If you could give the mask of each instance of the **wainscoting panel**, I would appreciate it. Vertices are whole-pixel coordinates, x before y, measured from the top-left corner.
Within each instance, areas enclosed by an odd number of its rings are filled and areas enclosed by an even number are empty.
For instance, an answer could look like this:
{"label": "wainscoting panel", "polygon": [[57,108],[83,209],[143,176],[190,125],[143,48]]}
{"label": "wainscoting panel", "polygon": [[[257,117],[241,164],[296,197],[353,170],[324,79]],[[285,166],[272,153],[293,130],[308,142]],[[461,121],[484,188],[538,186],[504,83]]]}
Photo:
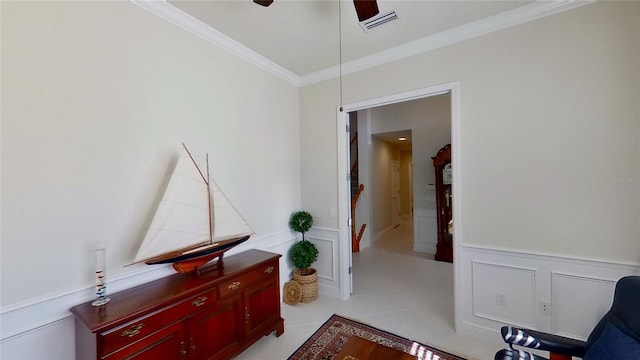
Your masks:
{"label": "wainscoting panel", "polygon": [[[0,308],[0,359],[75,359],[75,323],[69,309],[78,304],[91,300],[94,296],[94,286],[85,288],[33,302]],[[260,236],[253,236],[246,242],[228,252],[228,256],[249,249],[258,249],[283,254],[280,261],[281,267],[280,277],[281,287],[290,277],[293,267],[286,255],[288,250],[295,241],[295,234],[287,229],[276,233]],[[170,265],[157,265],[159,266],[140,267],[140,271],[121,278],[108,280],[109,293],[115,293],[174,273]]]}
{"label": "wainscoting panel", "polygon": [[[556,272],[552,272],[551,284],[552,288],[552,301],[553,307],[552,328],[553,332],[559,335],[586,340],[591,330],[596,324],[604,313],[608,311],[612,303],[615,281],[591,277],[579,276]],[[590,301],[584,301],[584,297],[589,297]]]}
{"label": "wainscoting panel", "polygon": [[535,270],[531,269],[507,266],[476,261],[472,261],[473,312],[474,316],[502,323],[510,322],[525,327],[532,327],[534,322],[535,276]]}
{"label": "wainscoting panel", "polygon": [[335,281],[334,260],[332,256],[334,244],[331,240],[313,238],[309,237],[310,241],[315,244],[319,252],[318,260],[311,266],[317,269],[318,273],[318,277],[330,281]]}
{"label": "wainscoting panel", "polygon": [[437,242],[437,215],[435,209],[422,209],[416,208],[414,211],[414,251],[424,253],[435,254]]}
{"label": "wainscoting panel", "polygon": [[[584,340],[588,335],[599,318],[610,308],[615,284],[619,278],[629,275],[640,275],[640,263],[620,263],[595,259],[584,259],[463,244],[455,255],[460,271],[458,275],[456,289],[456,330],[462,334],[501,344],[499,332],[501,326],[509,324]],[[548,310],[543,312],[543,304]]]}
{"label": "wainscoting panel", "polygon": [[338,254],[338,249],[339,233],[337,229],[316,228],[314,227],[306,234],[306,238],[310,241],[315,244],[319,251],[318,260],[312,266],[318,270],[319,294],[321,295],[339,298],[340,294],[340,282],[338,274]]}

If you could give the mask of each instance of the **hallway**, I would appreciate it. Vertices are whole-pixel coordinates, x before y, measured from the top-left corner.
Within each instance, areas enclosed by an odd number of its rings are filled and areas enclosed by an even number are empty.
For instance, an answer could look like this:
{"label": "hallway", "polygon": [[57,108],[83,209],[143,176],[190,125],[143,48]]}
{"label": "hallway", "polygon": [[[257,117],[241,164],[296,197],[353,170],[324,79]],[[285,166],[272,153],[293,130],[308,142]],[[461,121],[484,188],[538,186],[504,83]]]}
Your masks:
{"label": "hallway", "polygon": [[402,216],[401,219],[400,225],[383,233],[373,242],[372,247],[396,253],[415,256],[427,259],[434,260],[434,254],[415,252],[413,251],[414,237],[414,223],[411,217]]}

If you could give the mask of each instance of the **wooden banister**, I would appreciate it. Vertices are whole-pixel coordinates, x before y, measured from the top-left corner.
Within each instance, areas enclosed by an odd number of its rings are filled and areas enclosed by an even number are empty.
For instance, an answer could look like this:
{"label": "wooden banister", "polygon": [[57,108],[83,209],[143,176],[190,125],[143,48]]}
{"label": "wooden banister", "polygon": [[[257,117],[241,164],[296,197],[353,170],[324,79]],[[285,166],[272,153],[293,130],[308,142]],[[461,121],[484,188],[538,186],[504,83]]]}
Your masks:
{"label": "wooden banister", "polygon": [[356,211],[357,203],[361,194],[364,190],[364,185],[360,184],[357,192],[353,198],[351,202],[351,211],[352,225],[351,229],[352,235],[352,252],[359,252],[360,248],[359,249],[359,244],[363,234],[367,224],[363,224],[359,230],[356,234],[356,218],[357,220]]}

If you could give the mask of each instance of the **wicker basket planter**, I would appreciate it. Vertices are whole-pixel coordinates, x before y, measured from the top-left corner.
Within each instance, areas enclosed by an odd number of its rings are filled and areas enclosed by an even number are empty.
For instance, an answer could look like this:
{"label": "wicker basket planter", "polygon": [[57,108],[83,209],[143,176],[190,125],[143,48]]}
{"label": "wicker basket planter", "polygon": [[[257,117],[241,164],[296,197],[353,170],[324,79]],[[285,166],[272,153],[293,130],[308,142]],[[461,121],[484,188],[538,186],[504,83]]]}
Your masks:
{"label": "wicker basket planter", "polygon": [[301,269],[295,269],[293,279],[300,284],[302,291],[302,296],[300,301],[304,303],[308,303],[313,301],[317,299],[318,295],[318,287],[317,272],[315,268],[309,268],[304,270],[310,273],[307,275],[303,275]]}

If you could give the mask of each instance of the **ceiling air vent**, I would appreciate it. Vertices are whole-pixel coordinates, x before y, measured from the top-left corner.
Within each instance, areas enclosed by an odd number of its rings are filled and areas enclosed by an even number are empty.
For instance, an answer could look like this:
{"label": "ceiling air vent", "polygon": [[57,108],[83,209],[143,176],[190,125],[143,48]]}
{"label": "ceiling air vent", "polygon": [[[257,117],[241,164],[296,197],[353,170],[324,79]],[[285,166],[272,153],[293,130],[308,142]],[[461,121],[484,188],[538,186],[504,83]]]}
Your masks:
{"label": "ceiling air vent", "polygon": [[359,23],[362,28],[366,33],[372,29],[389,22],[398,19],[396,12],[394,10],[383,14],[380,14]]}

